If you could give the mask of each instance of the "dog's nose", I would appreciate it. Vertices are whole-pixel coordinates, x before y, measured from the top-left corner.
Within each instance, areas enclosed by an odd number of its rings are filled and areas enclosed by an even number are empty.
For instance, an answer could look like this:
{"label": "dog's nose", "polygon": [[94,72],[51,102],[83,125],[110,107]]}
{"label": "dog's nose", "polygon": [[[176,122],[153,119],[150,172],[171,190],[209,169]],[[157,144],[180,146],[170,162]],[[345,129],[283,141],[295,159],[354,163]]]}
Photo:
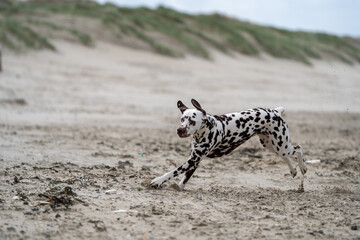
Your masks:
{"label": "dog's nose", "polygon": [[186,132],[186,128],[182,127],[180,127],[177,129],[177,133],[180,135],[184,134]]}

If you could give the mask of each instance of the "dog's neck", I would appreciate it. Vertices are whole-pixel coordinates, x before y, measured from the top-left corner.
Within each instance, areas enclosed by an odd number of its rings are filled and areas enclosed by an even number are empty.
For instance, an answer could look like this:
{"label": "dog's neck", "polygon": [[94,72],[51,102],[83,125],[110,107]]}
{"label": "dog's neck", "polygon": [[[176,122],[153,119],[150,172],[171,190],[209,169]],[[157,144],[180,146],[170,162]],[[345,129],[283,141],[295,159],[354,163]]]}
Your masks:
{"label": "dog's neck", "polygon": [[207,114],[205,118],[203,120],[200,128],[193,134],[193,140],[194,138],[195,142],[199,142],[197,141],[202,138],[207,129],[211,129],[214,125],[216,121],[216,118],[209,114]]}

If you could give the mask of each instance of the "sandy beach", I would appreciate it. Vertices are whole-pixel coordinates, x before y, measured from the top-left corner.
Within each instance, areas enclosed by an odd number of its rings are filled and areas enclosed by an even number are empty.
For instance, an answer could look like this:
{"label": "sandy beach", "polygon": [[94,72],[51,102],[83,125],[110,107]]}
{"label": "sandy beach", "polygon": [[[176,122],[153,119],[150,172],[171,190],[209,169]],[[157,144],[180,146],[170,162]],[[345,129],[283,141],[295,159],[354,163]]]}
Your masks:
{"label": "sandy beach", "polygon": [[[29,51],[24,54],[3,52],[3,70],[0,77],[0,239],[7,239],[360,239],[360,198],[360,65],[349,65],[331,60],[314,61],[312,66],[289,60],[276,59],[263,54],[259,57],[229,56],[213,51],[214,59],[209,61],[189,55],[183,59],[175,59],[148,52],[97,41],[91,48],[72,43],[56,40],[57,52],[45,51]],[[218,159],[204,159],[184,190],[178,192],[173,186],[180,178],[173,179],[160,190],[149,189],[146,184],[153,178],[173,169],[186,161],[190,152],[190,138],[180,139],[175,131],[180,121],[180,113],[176,106],[177,99],[190,106],[190,98],[196,98],[211,115],[244,110],[255,107],[285,107],[284,118],[289,126],[293,144],[302,144],[306,160],[321,160],[308,165],[304,193],[298,193],[299,176],[292,178],[285,162],[270,152],[262,148],[256,136],[229,155]]]}

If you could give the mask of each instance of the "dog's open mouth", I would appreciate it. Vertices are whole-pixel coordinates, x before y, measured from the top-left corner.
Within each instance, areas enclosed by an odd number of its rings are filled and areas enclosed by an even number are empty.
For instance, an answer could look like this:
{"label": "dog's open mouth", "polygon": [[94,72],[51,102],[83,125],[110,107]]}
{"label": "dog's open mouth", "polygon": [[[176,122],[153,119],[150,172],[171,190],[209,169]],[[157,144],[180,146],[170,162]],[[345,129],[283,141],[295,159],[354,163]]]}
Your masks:
{"label": "dog's open mouth", "polygon": [[182,135],[178,134],[180,138],[185,138],[190,136],[190,134],[180,134]]}

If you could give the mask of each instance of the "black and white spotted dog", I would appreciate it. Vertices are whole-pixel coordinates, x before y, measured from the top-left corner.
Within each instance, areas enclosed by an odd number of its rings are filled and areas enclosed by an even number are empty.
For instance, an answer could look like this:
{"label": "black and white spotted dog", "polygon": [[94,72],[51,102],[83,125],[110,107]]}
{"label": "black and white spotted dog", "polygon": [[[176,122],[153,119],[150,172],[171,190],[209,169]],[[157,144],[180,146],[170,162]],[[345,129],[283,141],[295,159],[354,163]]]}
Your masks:
{"label": "black and white spotted dog", "polygon": [[302,173],[301,182],[299,189],[303,189],[303,176],[306,172],[307,168],[304,162],[302,150],[300,146],[294,146],[290,143],[290,139],[288,127],[281,116],[284,110],[281,106],[275,109],[255,108],[240,112],[231,113],[219,116],[213,116],[207,113],[195,99],[190,100],[196,109],[190,109],[184,105],[180,100],[176,103],[182,114],[181,121],[181,126],[177,129],[177,133],[180,137],[184,138],[192,135],[192,150],[189,159],[181,166],[163,175],[152,180],[149,186],[157,188],[170,179],[179,175],[185,172],[185,176],[180,180],[179,186],[182,190],[197,168],[203,156],[204,157],[214,158],[228,154],[240,145],[255,135],[259,136],[260,142],[263,146],[281,157],[287,162],[291,174],[294,178],[298,172],[293,166],[290,157],[296,155],[299,167]]}

